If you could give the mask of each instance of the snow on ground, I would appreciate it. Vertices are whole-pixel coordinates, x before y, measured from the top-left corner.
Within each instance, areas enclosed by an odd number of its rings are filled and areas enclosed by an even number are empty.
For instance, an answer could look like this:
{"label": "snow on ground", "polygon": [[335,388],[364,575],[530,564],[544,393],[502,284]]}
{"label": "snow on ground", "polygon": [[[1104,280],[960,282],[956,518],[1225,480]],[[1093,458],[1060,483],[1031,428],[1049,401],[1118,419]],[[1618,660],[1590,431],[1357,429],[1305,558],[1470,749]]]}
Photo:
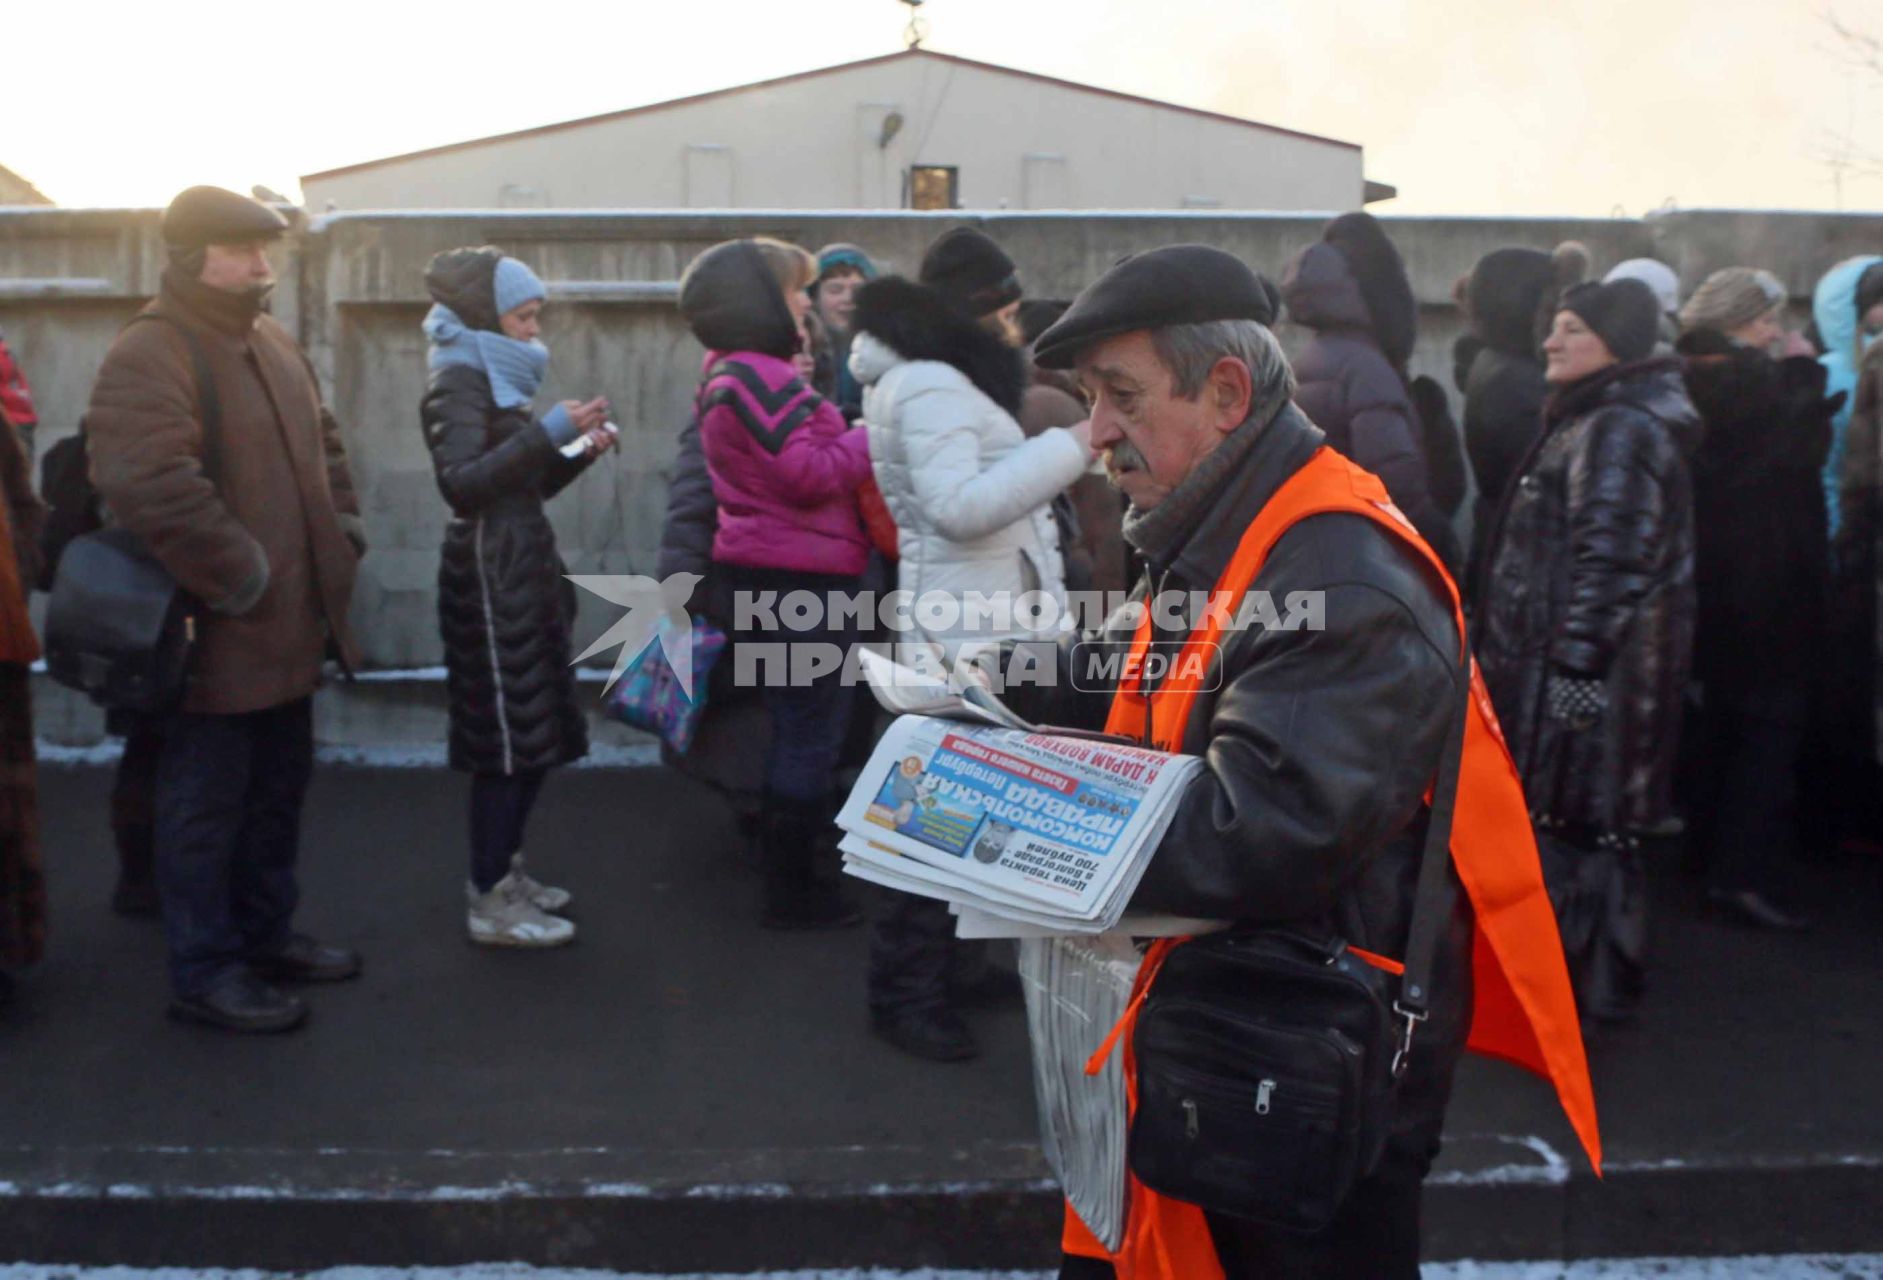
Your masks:
{"label": "snow on ground", "polygon": [[[82,1267],[48,1264],[0,1264],[0,1280],[289,1280],[495,1280],[1052,1280],[1048,1272],[863,1269],[657,1276],[603,1271],[537,1268],[521,1264],[487,1264],[450,1268],[339,1267],[304,1273],[170,1268]],[[1424,1280],[1883,1280],[1883,1254],[1857,1255],[1792,1255],[1772,1257],[1615,1259],[1561,1263],[1493,1263],[1463,1262],[1428,1264],[1422,1269]]]}

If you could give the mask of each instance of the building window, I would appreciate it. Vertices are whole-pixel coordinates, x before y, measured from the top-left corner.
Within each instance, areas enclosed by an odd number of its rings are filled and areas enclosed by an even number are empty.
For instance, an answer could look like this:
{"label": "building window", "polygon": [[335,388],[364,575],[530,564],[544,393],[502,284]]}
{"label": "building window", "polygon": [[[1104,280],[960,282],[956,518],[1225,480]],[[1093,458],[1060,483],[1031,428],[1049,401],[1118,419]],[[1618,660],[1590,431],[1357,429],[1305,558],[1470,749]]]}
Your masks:
{"label": "building window", "polygon": [[912,167],[909,176],[909,196],[908,207],[915,210],[951,210],[959,207],[958,166],[921,165]]}

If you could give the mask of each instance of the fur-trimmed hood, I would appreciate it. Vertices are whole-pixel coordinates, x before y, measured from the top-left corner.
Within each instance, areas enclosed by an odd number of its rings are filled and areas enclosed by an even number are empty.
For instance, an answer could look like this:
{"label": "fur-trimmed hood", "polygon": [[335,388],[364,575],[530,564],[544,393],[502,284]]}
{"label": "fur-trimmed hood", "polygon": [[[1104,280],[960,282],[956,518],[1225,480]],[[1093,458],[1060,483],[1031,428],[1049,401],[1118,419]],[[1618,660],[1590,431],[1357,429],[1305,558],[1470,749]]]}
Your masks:
{"label": "fur-trimmed hood", "polygon": [[936,291],[898,276],[889,276],[868,283],[857,293],[851,370],[866,386],[880,379],[890,366],[877,346],[906,361],[936,361],[952,366],[1010,415],[1017,415],[1030,376],[1023,354],[950,307]]}

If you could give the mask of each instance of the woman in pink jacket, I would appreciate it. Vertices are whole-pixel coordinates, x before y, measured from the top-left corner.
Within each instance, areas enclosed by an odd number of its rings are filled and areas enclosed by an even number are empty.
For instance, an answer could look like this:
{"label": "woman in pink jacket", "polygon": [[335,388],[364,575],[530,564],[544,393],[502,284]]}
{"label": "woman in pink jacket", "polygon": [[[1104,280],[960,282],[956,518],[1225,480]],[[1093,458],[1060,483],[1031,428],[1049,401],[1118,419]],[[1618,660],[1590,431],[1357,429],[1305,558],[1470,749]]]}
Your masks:
{"label": "woman in pink jacket", "polygon": [[[684,320],[708,350],[697,404],[702,448],[719,510],[712,559],[720,590],[777,600],[796,590],[814,593],[821,605],[833,595],[854,593],[870,548],[856,493],[872,474],[864,430],[847,426],[839,410],[804,383],[791,359],[800,349],[816,261],[802,248],[763,238],[726,242],[709,249],[689,266],[681,281],[680,306]],[[853,699],[841,681],[841,665],[811,681],[798,678],[800,663],[793,661],[790,682],[769,664],[756,667],[773,725],[760,842],[764,889],[763,924],[775,928],[829,928],[854,924],[859,917],[838,886],[815,874],[815,851],[835,815],[835,773]],[[788,645],[794,657],[806,658],[809,645],[837,646],[844,655],[856,638],[854,624],[832,625],[829,610],[805,630],[762,629],[757,623],[733,637],[743,645]]]}

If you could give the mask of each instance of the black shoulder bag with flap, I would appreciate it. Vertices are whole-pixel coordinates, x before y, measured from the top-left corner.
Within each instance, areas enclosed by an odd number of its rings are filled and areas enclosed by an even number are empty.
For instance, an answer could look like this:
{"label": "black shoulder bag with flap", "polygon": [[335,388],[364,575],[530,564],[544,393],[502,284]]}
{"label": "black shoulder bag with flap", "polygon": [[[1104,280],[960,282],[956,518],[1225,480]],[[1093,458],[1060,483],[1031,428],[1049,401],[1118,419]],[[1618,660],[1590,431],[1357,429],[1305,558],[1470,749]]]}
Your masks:
{"label": "black shoulder bag with flap", "polygon": [[[50,591],[45,623],[44,647],[48,672],[57,682],[85,693],[106,709],[159,715],[175,707],[184,693],[202,605],[178,584],[138,536],[125,528],[109,527],[75,537],[62,549]],[[204,475],[214,486],[220,474],[220,408],[214,379],[200,341],[179,320],[157,313],[143,313],[132,320],[165,322],[179,334],[190,352],[202,421]]]}
{"label": "black shoulder bag with flap", "polygon": [[1356,1183],[1376,1166],[1388,1134],[1394,1099],[1416,1030],[1430,1010],[1432,966],[1455,901],[1446,875],[1471,681],[1468,656],[1432,798],[1402,977],[1355,956],[1342,939],[1325,940],[1280,928],[1230,930],[1174,946],[1155,975],[1133,1036],[1139,1098],[1128,1142],[1132,1173],[1149,1189],[1214,1212],[1293,1232],[1312,1233],[1329,1225]]}

